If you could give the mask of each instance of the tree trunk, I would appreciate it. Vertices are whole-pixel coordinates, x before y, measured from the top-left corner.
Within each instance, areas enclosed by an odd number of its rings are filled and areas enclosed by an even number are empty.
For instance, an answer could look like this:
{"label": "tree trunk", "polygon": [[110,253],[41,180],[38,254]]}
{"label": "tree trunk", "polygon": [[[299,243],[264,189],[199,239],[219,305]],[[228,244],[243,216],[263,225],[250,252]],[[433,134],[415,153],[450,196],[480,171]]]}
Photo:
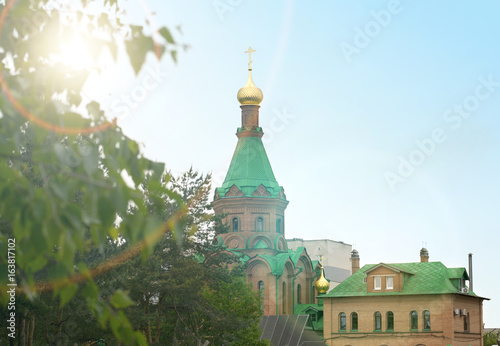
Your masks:
{"label": "tree trunk", "polygon": [[62,308],[59,312],[58,320],[57,325],[56,340],[55,344],[58,346],[61,344],[62,328],[62,317],[63,315]]}
{"label": "tree trunk", "polygon": [[16,346],[15,343],[16,339],[8,337],[10,338],[8,338],[9,340],[9,346]]}
{"label": "tree trunk", "polygon": [[49,346],[51,344],[50,341],[48,332],[49,326],[48,320],[46,320],[45,335],[44,333],[45,340]]}
{"label": "tree trunk", "polygon": [[28,337],[28,346],[33,346],[33,341],[35,325],[35,315],[32,311],[30,315],[30,323]]}
{"label": "tree trunk", "polygon": [[156,307],[157,311],[156,324],[155,339],[155,343],[159,343],[161,328],[161,316],[162,300],[162,296],[160,296],[158,303]]}
{"label": "tree trunk", "polygon": [[161,321],[161,317],[159,311],[156,319],[155,334],[155,343],[159,343],[160,333]]}
{"label": "tree trunk", "polygon": [[20,329],[18,333],[19,337],[19,346],[26,346],[26,337],[25,339],[26,331],[26,315],[27,314],[23,313],[21,318]]}
{"label": "tree trunk", "polygon": [[149,344],[153,343],[152,342],[151,329],[150,317],[149,310],[149,304],[150,296],[148,293],[146,296],[145,307],[145,311],[147,324],[146,327],[146,337]]}

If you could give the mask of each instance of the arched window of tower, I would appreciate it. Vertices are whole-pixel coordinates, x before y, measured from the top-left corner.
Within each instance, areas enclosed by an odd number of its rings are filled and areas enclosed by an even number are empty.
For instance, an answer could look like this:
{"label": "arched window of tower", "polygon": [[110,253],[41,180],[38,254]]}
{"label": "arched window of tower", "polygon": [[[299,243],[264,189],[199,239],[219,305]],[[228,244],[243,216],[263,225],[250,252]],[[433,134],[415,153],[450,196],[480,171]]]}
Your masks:
{"label": "arched window of tower", "polygon": [[263,231],[263,219],[262,217],[258,217],[256,220],[256,230],[259,231]]}

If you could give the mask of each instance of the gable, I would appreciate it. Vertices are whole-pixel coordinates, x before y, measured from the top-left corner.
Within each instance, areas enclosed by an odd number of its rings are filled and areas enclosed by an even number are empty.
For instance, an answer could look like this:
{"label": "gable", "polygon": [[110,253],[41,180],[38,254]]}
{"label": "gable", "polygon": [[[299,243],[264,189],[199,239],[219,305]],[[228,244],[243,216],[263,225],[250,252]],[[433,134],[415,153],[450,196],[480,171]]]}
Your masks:
{"label": "gable", "polygon": [[[370,273],[373,271],[379,270],[379,268],[384,268],[393,272],[392,274],[402,272],[410,274],[414,274],[414,272],[409,270],[408,269],[404,264],[394,264],[378,263],[380,264],[366,266],[362,268],[368,267],[367,268],[363,270],[366,274]],[[375,275],[379,275],[378,273]]]}
{"label": "gable", "polygon": [[391,267],[381,264],[367,271],[366,273],[368,276],[383,275],[395,275],[400,273],[400,271],[395,269],[396,268]]}

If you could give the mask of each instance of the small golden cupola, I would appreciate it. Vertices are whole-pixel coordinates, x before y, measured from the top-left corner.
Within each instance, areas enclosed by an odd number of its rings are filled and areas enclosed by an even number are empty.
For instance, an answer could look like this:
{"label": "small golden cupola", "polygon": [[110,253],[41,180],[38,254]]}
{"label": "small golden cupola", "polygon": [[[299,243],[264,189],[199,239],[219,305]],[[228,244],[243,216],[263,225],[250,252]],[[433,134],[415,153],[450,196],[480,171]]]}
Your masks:
{"label": "small golden cupola", "polygon": [[240,89],[237,94],[237,98],[241,105],[258,105],[262,102],[263,98],[263,94],[261,90],[254,84],[252,78],[251,53],[256,51],[249,47],[249,50],[244,53],[249,53],[249,75],[248,80],[244,87]]}
{"label": "small golden cupola", "polygon": [[327,292],[330,286],[329,282],[328,282],[324,276],[324,270],[322,265],[321,264],[320,271],[321,269],[321,274],[319,279],[316,281],[315,286],[319,294],[323,294]]}

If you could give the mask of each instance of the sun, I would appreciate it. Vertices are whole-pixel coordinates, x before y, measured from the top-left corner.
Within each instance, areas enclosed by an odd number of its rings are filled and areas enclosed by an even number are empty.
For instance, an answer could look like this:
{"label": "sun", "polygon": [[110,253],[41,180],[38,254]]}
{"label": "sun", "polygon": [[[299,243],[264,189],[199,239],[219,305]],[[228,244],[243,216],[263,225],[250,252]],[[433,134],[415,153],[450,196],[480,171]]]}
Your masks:
{"label": "sun", "polygon": [[75,33],[67,39],[60,43],[60,54],[58,58],[59,62],[71,67],[72,68],[77,70],[84,69],[90,69],[93,64],[93,59],[89,51],[89,47],[83,39],[79,33]]}

